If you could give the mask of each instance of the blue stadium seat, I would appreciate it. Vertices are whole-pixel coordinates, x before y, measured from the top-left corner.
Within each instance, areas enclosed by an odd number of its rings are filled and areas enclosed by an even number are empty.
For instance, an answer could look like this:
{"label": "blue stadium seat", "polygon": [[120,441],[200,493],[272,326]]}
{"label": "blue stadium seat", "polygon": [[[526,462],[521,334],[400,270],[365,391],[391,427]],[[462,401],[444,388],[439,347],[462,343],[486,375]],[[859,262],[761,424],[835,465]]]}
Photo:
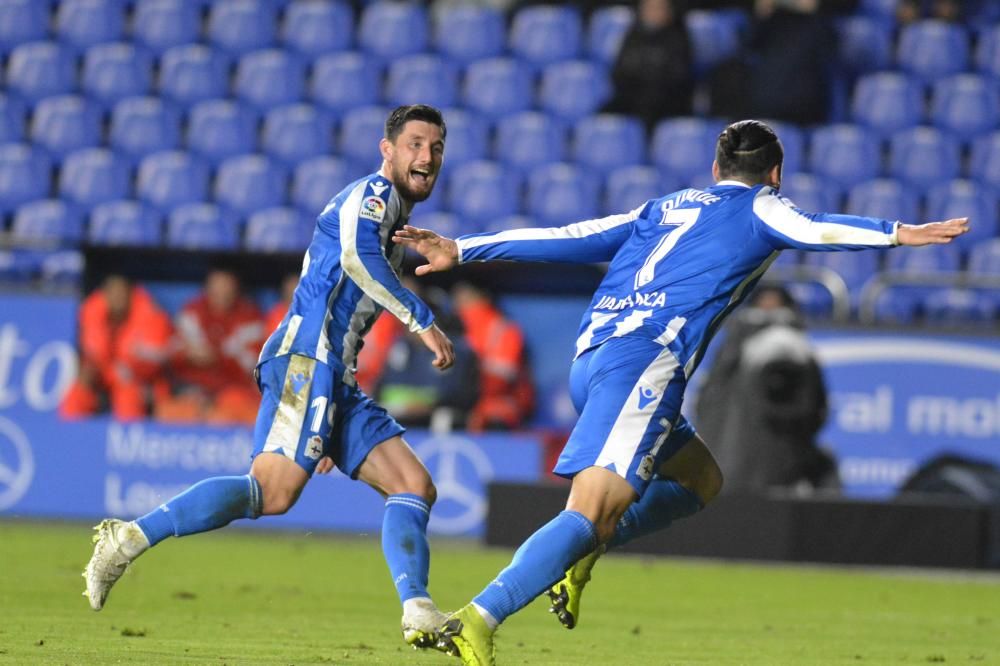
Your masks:
{"label": "blue stadium seat", "polygon": [[182,204],[204,201],[209,197],[209,171],[206,165],[191,153],[177,150],[171,150],[151,154],[142,159],[139,165],[136,184],[136,192],[138,198],[162,211],[168,211]]}
{"label": "blue stadium seat", "polygon": [[899,0],[861,0],[859,10],[861,14],[885,21],[894,21],[896,17],[896,12],[899,5]]}
{"label": "blue stadium seat", "polygon": [[518,174],[498,162],[481,160],[467,163],[460,169],[453,172],[448,184],[448,209],[463,219],[479,225],[519,212],[521,180]]}
{"label": "blue stadium seat", "polygon": [[864,127],[856,125],[835,124],[819,128],[812,133],[809,163],[811,172],[832,181],[842,188],[848,188],[858,183],[879,176],[881,158],[878,141],[874,135]]}
{"label": "blue stadium seat", "polygon": [[283,45],[304,57],[312,59],[329,52],[349,49],[353,44],[354,14],[350,4],[339,1],[320,3],[307,0],[298,0],[289,4],[285,11],[280,35]]}
{"label": "blue stadium seat", "polygon": [[599,7],[591,14],[587,31],[587,53],[594,60],[607,64],[612,63],[616,58],[625,35],[635,19],[635,11],[630,7],[619,5]]}
{"label": "blue stadium seat", "polygon": [[32,115],[30,126],[30,134],[32,141],[45,149],[54,160],[59,161],[68,153],[85,147],[95,146],[101,143],[102,121],[99,109],[85,98],[77,95],[60,95],[42,99],[38,102]]}
{"label": "blue stadium seat", "polygon": [[919,318],[920,303],[925,296],[934,289],[906,286],[890,286],[879,293],[875,301],[874,314],[876,323],[912,324]]}
{"label": "blue stadium seat", "polygon": [[367,167],[369,172],[375,171],[381,163],[381,155],[379,151],[378,144],[384,133],[384,125],[390,111],[386,108],[374,106],[351,109],[344,117],[340,125],[339,138],[340,152],[349,159]]}
{"label": "blue stadium seat", "polygon": [[968,273],[974,275],[990,275],[1000,277],[1000,237],[987,240],[981,241],[971,248],[969,254],[968,269]]}
{"label": "blue stadium seat", "polygon": [[41,260],[40,273],[40,279],[43,284],[79,287],[83,275],[84,265],[83,255],[78,249],[61,249],[61,250],[46,252]]}
{"label": "blue stadium seat", "polygon": [[740,39],[739,24],[733,20],[730,12],[701,10],[695,10],[686,13],[685,22],[690,39],[693,63],[696,70],[704,71],[737,54],[740,48]]}
{"label": "blue stadium seat", "polygon": [[982,72],[992,76],[996,79],[1000,79],[1000,24],[988,28],[980,33],[976,50],[975,59],[977,68]]}
{"label": "blue stadium seat", "polygon": [[964,28],[959,25],[939,20],[923,20],[905,26],[901,29],[897,51],[897,61],[900,67],[925,81],[932,81],[967,69],[969,53],[969,38]]}
{"label": "blue stadium seat", "polygon": [[379,0],[364,7],[358,31],[358,43],[363,50],[371,55],[387,61],[425,51],[428,43],[428,21],[425,9],[416,3],[394,2],[386,0]]}
{"label": "blue stadium seat", "polygon": [[160,62],[158,90],[161,94],[182,105],[187,106],[206,100],[224,97],[228,91],[228,66],[225,59],[206,46],[198,44],[190,44],[171,48],[162,55]]}
{"label": "blue stadium seat", "polygon": [[16,46],[25,42],[45,39],[48,30],[49,10],[45,3],[34,0],[8,0],[0,5],[0,53],[6,53]]}
{"label": "blue stadium seat", "polygon": [[144,95],[150,91],[152,79],[152,62],[146,53],[139,50],[130,43],[121,42],[117,43],[99,44],[91,47],[85,52],[81,80],[82,88],[88,95],[108,106],[123,98],[131,96]]}
{"label": "blue stadium seat", "polygon": [[23,104],[14,97],[0,93],[0,144],[19,141],[24,138],[26,119],[26,110]]}
{"label": "blue stadium seat", "polygon": [[180,0],[141,0],[135,7],[132,23],[132,34],[136,42],[153,53],[160,54],[170,48],[198,41],[201,24],[200,12],[196,4]]}
{"label": "blue stadium seat", "polygon": [[1000,130],[982,136],[972,143],[969,165],[969,176],[974,179],[1000,190]]}
{"label": "blue stadium seat", "polygon": [[936,82],[933,88],[931,107],[931,119],[936,126],[949,131],[964,140],[974,139],[978,135],[996,128],[1000,115],[1000,93],[996,82],[987,77],[970,74],[960,74]]}
{"label": "blue stadium seat", "polygon": [[304,217],[300,211],[294,208],[280,206],[265,209],[254,213],[248,218],[245,235],[244,248],[249,251],[268,253],[301,253],[308,245],[311,239],[315,223],[313,219]]}
{"label": "blue stadium seat", "polygon": [[345,52],[325,55],[317,59],[313,65],[309,88],[311,99],[328,111],[338,116],[353,108],[374,105],[380,100],[382,87],[382,72],[380,66],[374,61],[357,52]]}
{"label": "blue stadium seat", "polygon": [[663,120],[658,123],[654,131],[650,152],[652,163],[679,179],[681,185],[688,185],[696,178],[711,178],[711,165],[714,160],[715,146],[718,134],[722,127],[699,118],[688,117]]}
{"label": "blue stadium seat", "polygon": [[538,100],[542,109],[559,117],[572,122],[598,111],[612,94],[612,86],[606,68],[590,61],[575,60],[554,63],[545,67],[542,74]]}
{"label": "blue stadium seat", "polygon": [[898,220],[913,224],[919,222],[919,203],[917,193],[899,181],[886,178],[880,178],[861,183],[851,188],[848,194],[846,213],[886,219],[894,221]]}
{"label": "blue stadium seat", "polygon": [[23,203],[33,200],[47,197],[50,191],[51,163],[46,155],[41,150],[24,143],[10,143],[0,146],[0,214],[9,211]]}
{"label": "blue stadium seat", "polygon": [[533,104],[534,91],[533,76],[529,69],[517,59],[501,57],[481,60],[474,62],[468,66],[463,86],[463,95],[464,105],[491,118],[496,119],[531,108]]}
{"label": "blue stadium seat", "polygon": [[890,142],[889,165],[889,174],[904,181],[915,187],[926,188],[943,181],[958,177],[960,165],[960,148],[957,141],[935,128],[927,127],[919,127],[908,130],[904,130],[894,135]]}
{"label": "blue stadium seat", "polygon": [[486,158],[489,150],[489,124],[478,114],[459,108],[452,108],[443,110],[447,125],[447,133],[445,155],[449,170],[467,162]]}
{"label": "blue stadium seat", "polygon": [[133,200],[120,200],[99,205],[91,211],[88,238],[90,244],[102,246],[157,246],[160,242],[162,223],[162,216],[158,211]]}
{"label": "blue stadium seat", "polygon": [[676,182],[668,182],[657,168],[649,166],[633,165],[618,168],[608,173],[606,181],[606,191],[603,212],[608,215],[628,212],[643,204],[648,200],[665,196],[678,188]]}
{"label": "blue stadium seat", "polygon": [[879,271],[879,267],[883,259],[884,251],[859,251],[857,252],[805,252],[805,265],[815,267],[824,267],[834,271],[843,279],[847,286],[851,295],[852,305],[857,305],[857,300],[862,286]]}
{"label": "blue stadium seat", "polygon": [[156,151],[176,148],[180,144],[181,130],[180,116],[174,108],[166,104],[158,97],[130,97],[122,100],[116,104],[112,111],[109,134],[109,144],[132,159],[138,159],[145,155]]}
{"label": "blue stadium seat", "polygon": [[942,220],[960,217],[969,217],[972,223],[969,231],[955,240],[963,250],[967,250],[983,240],[1000,236],[1000,217],[998,217],[998,202],[996,190],[979,184],[975,181],[957,179],[932,186],[927,195],[927,218],[931,220]]}
{"label": "blue stadium seat", "polygon": [[838,62],[853,72],[870,72],[888,69],[892,63],[892,24],[869,16],[857,14],[843,18],[836,23],[839,40],[838,51]]}
{"label": "blue stadium seat", "polygon": [[551,116],[540,112],[526,111],[499,120],[496,127],[494,154],[499,161],[522,170],[529,170],[539,165],[563,161],[566,153],[566,128],[562,123]]}
{"label": "blue stadium seat", "polygon": [[441,235],[452,238],[460,235],[480,231],[475,227],[470,227],[467,220],[459,221],[459,217],[452,213],[437,212],[433,213],[424,213],[418,208],[411,219],[410,224],[419,228],[429,229]]}
{"label": "blue stadium seat", "polygon": [[780,192],[802,210],[808,212],[840,212],[841,208],[840,201],[842,193],[838,187],[811,174],[798,172],[782,176]]}
{"label": "blue stadium seat", "polygon": [[79,50],[83,50],[94,45],[116,41],[122,38],[124,33],[124,6],[116,0],[63,0],[59,3],[55,16],[55,34],[60,41]]}
{"label": "blue stadium seat", "polygon": [[236,71],[233,88],[236,96],[264,112],[274,107],[299,101],[303,96],[305,88],[305,70],[301,62],[287,51],[276,49],[266,49],[245,54],[239,61]]}
{"label": "blue stadium seat", "polygon": [[805,131],[797,125],[789,122],[768,119],[764,121],[774,130],[782,144],[784,153],[782,174],[796,173],[802,171],[805,165],[806,141]]}
{"label": "blue stadium seat", "polygon": [[595,218],[599,215],[598,195],[599,191],[599,183],[585,170],[569,163],[556,163],[541,166],[533,170],[528,177],[527,212],[541,226],[563,225]]}
{"label": "blue stadium seat", "polygon": [[207,26],[207,35],[210,43],[231,56],[237,57],[250,51],[267,48],[273,45],[276,36],[277,18],[276,6],[272,3],[261,0],[217,0],[211,6]]}
{"label": "blue stadium seat", "polygon": [[485,6],[454,4],[438,13],[434,26],[434,49],[457,63],[465,63],[501,55],[505,47],[506,35],[505,20],[503,14],[496,8]]}
{"label": "blue stadium seat", "polygon": [[316,216],[324,209],[328,202],[350,182],[347,165],[342,159],[329,156],[320,156],[301,162],[295,169],[292,181],[291,202],[309,215]]}
{"label": "blue stadium seat", "polygon": [[232,156],[251,152],[256,148],[257,128],[257,117],[252,111],[232,101],[220,99],[204,101],[194,106],[189,113],[187,136],[187,147],[213,163]]}
{"label": "blue stadium seat", "polygon": [[76,67],[73,56],[60,44],[53,42],[30,42],[16,46],[7,59],[5,83],[9,91],[30,102],[34,102],[44,97],[70,92],[76,88]]}
{"label": "blue stadium seat", "polygon": [[263,151],[288,166],[293,166],[304,159],[328,153],[332,150],[333,131],[331,122],[327,116],[319,112],[314,106],[305,104],[294,104],[272,109],[264,119],[261,142]]}
{"label": "blue stadium seat", "polygon": [[593,171],[604,173],[622,167],[643,163],[645,155],[645,131],[640,121],[634,117],[614,114],[597,114],[582,119],[575,125],[572,141],[572,154],[574,161]]}
{"label": "blue stadium seat", "polygon": [[390,106],[397,106],[405,104],[424,103],[440,108],[451,106],[456,102],[458,91],[458,75],[451,62],[434,55],[416,55],[397,60],[390,65],[385,86],[385,97]]}
{"label": "blue stadium seat", "polygon": [[166,245],[171,248],[197,250],[235,250],[239,248],[239,240],[240,228],[238,219],[231,213],[214,204],[206,203],[192,203],[183,205],[173,210],[168,217],[166,227]]}
{"label": "blue stadium seat", "polygon": [[911,273],[917,275],[925,275],[929,273],[956,272],[960,270],[961,260],[961,253],[958,247],[953,244],[946,245],[930,245],[919,247],[909,248],[904,252],[887,252],[886,271]]}
{"label": "blue stadium seat", "polygon": [[941,323],[991,324],[995,322],[997,311],[997,303],[991,295],[984,292],[971,289],[947,288],[934,290],[923,299],[923,310],[926,321]]}
{"label": "blue stadium seat", "polygon": [[46,243],[75,244],[83,238],[83,217],[79,210],[68,202],[58,199],[45,199],[27,203],[19,207],[15,213],[11,229],[11,240],[16,244]]}
{"label": "blue stadium seat", "polygon": [[572,6],[551,4],[525,7],[514,14],[509,33],[509,46],[514,55],[536,67],[541,67],[550,63],[574,58],[580,53],[583,28],[580,12]]}
{"label": "blue stadium seat", "polygon": [[68,154],[59,172],[58,184],[60,196],[88,209],[98,204],[127,197],[129,193],[130,185],[129,171],[126,163],[111,151],[103,148],[88,148]]}
{"label": "blue stadium seat", "polygon": [[285,199],[287,175],[283,169],[264,156],[255,154],[232,157],[221,163],[217,172],[214,188],[214,198],[216,202],[242,215],[248,215],[261,209],[284,204]]}
{"label": "blue stadium seat", "polygon": [[855,86],[851,107],[853,121],[864,124],[884,138],[897,131],[919,125],[923,118],[924,95],[922,87],[918,81],[906,74],[897,72],[877,72],[860,77]]}

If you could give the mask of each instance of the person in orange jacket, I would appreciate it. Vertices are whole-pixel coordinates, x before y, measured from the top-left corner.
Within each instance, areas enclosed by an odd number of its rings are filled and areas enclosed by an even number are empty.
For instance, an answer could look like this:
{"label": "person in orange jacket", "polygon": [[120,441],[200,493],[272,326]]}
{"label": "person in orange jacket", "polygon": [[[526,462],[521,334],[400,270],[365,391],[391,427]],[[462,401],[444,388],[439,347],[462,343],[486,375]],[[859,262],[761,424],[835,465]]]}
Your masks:
{"label": "person in orange jacket", "polygon": [[79,418],[98,413],[109,407],[114,417],[123,420],[141,419],[147,415],[154,394],[165,394],[168,389],[162,370],[168,354],[172,330],[170,320],[145,290],[121,275],[108,275],[100,286],[82,302],[79,313],[80,368],[78,376],[65,395],[58,411],[65,418]]}
{"label": "person in orange jacket", "polygon": [[493,429],[516,429],[522,427],[530,416],[534,407],[534,389],[527,360],[523,333],[517,324],[507,319],[495,305],[487,292],[469,283],[462,282],[455,285],[452,290],[453,305],[465,328],[465,337],[479,359],[480,381],[480,397],[469,417],[467,425],[470,430],[477,431]]}
{"label": "person in orange jacket", "polygon": [[207,275],[203,292],[184,306],[176,318],[177,333],[170,365],[177,395],[157,404],[157,417],[165,421],[230,423],[237,422],[252,424],[255,420],[260,397],[252,374],[265,336],[263,319],[257,306],[242,294],[239,279],[230,270],[214,269]]}

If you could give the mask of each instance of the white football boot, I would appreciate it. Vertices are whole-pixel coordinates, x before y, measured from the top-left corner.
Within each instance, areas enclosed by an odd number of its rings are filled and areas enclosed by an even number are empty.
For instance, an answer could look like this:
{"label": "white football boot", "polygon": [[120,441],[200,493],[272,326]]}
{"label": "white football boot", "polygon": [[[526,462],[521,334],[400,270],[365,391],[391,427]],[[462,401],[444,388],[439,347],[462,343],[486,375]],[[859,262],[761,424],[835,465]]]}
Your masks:
{"label": "white football boot", "polygon": [[438,633],[445,623],[447,616],[439,610],[430,598],[413,598],[403,603],[404,611],[401,623],[404,641],[416,649],[434,647],[438,637]]}
{"label": "white football boot", "polygon": [[92,539],[95,544],[93,554],[82,575],[86,581],[86,590],[83,594],[87,597],[93,610],[98,611],[102,609],[111,588],[123,574],[130,563],[149,547],[149,542],[141,530],[135,523],[114,519],[105,519],[95,527],[96,533]]}

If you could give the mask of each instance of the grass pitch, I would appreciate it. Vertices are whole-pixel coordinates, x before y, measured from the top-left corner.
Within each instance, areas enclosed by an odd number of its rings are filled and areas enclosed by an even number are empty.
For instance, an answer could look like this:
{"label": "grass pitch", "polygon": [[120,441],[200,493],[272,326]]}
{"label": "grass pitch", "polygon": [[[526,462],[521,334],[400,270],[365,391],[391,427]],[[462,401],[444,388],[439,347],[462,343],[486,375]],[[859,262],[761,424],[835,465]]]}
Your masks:
{"label": "grass pitch", "polygon": [[[33,664],[458,664],[440,653],[415,652],[403,644],[398,628],[400,612],[376,539],[229,531],[166,542],[138,561],[114,589],[103,612],[92,613],[83,596],[80,573],[91,553],[89,525],[0,522],[0,663]],[[540,599],[509,620],[497,636],[499,664],[774,665],[825,664],[1000,664],[1000,576],[729,564],[608,556],[599,563],[584,601],[581,625],[571,632],[561,628]],[[461,543],[432,541],[432,592],[443,609],[462,605],[508,561],[510,553]]]}

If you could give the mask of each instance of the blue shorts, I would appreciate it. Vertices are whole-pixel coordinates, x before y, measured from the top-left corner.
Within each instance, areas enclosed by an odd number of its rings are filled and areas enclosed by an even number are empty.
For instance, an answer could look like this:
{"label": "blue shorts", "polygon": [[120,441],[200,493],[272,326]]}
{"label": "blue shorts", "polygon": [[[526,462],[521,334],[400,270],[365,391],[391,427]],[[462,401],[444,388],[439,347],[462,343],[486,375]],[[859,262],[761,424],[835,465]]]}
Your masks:
{"label": "blue shorts", "polygon": [[610,338],[599,347],[583,354],[574,361],[570,375],[570,393],[580,417],[554,468],[556,474],[570,478],[587,467],[598,466],[614,471],[630,483],[641,497],[652,476],[662,463],[671,457],[695,435],[694,428],[679,414],[686,383],[683,368],[671,350],[652,340],[633,337]]}
{"label": "blue shorts", "polygon": [[330,456],[342,472],[356,478],[359,469],[371,450],[381,443],[406,431],[389,414],[355,386],[345,384],[330,366],[301,355],[283,355],[265,361],[258,368],[258,383],[263,395],[254,430],[254,457],[263,452],[277,452],[293,460],[311,476],[321,456]]}

